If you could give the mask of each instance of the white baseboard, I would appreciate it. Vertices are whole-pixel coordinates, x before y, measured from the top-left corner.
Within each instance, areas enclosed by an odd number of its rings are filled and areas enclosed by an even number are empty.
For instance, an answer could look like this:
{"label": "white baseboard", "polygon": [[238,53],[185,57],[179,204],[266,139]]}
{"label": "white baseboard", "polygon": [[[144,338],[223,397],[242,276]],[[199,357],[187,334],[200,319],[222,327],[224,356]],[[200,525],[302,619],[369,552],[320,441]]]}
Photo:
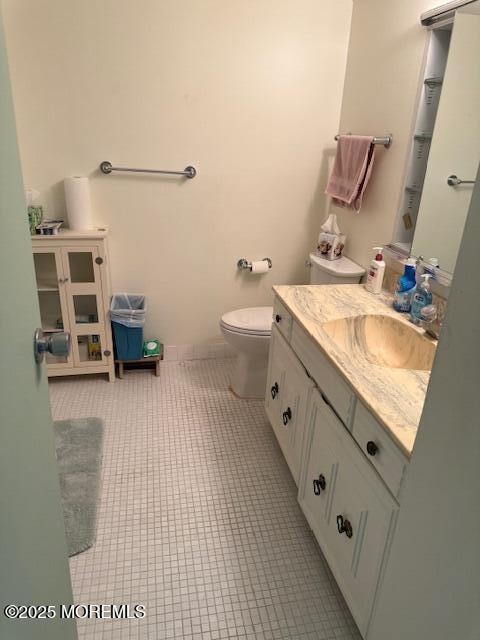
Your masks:
{"label": "white baseboard", "polygon": [[226,358],[235,356],[235,351],[231,346],[224,342],[217,342],[219,343],[205,344],[164,345],[163,359],[166,361],[185,361],[203,359]]}

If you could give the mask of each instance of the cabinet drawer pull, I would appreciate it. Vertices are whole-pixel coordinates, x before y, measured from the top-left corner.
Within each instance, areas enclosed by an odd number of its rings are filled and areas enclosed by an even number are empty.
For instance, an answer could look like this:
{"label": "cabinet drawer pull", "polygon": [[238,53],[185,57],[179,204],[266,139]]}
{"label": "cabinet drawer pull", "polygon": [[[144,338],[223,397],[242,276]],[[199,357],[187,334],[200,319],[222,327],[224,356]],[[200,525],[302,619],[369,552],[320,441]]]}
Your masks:
{"label": "cabinet drawer pull", "polygon": [[352,538],[353,532],[352,525],[348,519],[344,519],[342,515],[337,515],[336,519],[337,523],[337,527],[339,534],[345,533],[348,538]]}
{"label": "cabinet drawer pull", "polygon": [[274,398],[278,395],[279,389],[279,387],[277,382],[275,382],[273,386],[271,388],[271,393],[272,399],[276,399]]}
{"label": "cabinet drawer pull", "polygon": [[288,407],[283,413],[283,424],[286,426],[291,418],[292,418],[292,413],[290,407]]}
{"label": "cabinet drawer pull", "polygon": [[280,323],[281,319],[282,319],[280,315],[278,314],[276,314],[275,319],[276,322],[279,323]]}
{"label": "cabinet drawer pull", "polygon": [[326,489],[326,482],[325,478],[323,474],[320,474],[318,479],[314,479],[313,482],[313,486],[314,494],[318,496],[319,494],[320,496],[321,491]]}
{"label": "cabinet drawer pull", "polygon": [[375,456],[378,451],[378,447],[376,443],[373,441],[368,441],[366,447],[367,453],[371,456]]}

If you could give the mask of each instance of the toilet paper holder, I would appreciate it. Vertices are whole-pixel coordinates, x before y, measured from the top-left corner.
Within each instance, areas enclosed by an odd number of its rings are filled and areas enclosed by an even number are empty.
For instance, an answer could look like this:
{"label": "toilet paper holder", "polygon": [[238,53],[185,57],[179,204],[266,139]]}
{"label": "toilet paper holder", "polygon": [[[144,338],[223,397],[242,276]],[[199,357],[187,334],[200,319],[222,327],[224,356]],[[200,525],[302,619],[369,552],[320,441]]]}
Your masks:
{"label": "toilet paper holder", "polygon": [[[237,264],[237,268],[241,270],[243,269],[247,269],[251,271],[252,271],[252,262],[249,262],[246,258],[242,258],[238,260]],[[272,267],[272,263],[271,259],[267,257],[268,258],[264,258],[261,260],[267,261],[269,269],[273,268]]]}

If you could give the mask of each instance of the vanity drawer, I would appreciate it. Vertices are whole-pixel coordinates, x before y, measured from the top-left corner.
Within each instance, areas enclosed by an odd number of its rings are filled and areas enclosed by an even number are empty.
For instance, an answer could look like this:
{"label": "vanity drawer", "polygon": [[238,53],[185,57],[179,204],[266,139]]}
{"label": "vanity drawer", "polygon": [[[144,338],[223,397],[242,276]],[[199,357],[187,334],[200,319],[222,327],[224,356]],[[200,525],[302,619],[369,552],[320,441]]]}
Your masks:
{"label": "vanity drawer", "polygon": [[331,405],[336,414],[340,417],[344,424],[350,429],[355,405],[356,397],[344,380],[335,370],[321,350],[315,343],[300,327],[297,322],[293,322],[291,344],[292,348]]}
{"label": "vanity drawer", "polygon": [[291,337],[292,323],[293,319],[292,316],[285,306],[282,304],[278,298],[275,298],[273,310],[273,323],[279,330],[289,343]]}
{"label": "vanity drawer", "polygon": [[367,458],[377,471],[394,496],[398,499],[403,476],[408,462],[407,458],[394,443],[385,430],[361,402],[357,402],[353,427],[353,436]]}

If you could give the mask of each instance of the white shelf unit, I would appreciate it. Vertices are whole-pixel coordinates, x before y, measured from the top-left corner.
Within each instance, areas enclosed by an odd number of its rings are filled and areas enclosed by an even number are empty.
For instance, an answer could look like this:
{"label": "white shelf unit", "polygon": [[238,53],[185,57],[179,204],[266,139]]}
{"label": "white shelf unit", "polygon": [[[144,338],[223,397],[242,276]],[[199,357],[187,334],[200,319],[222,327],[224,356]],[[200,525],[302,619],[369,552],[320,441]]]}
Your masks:
{"label": "white shelf unit", "polygon": [[100,373],[108,374],[110,382],[115,379],[112,337],[109,317],[110,289],[107,254],[107,235],[105,230],[82,232],[64,230],[55,236],[33,236],[32,244],[42,327],[45,333],[64,331],[70,333],[72,346],[69,356],[57,357],[46,354],[48,376],[59,376]]}
{"label": "white shelf unit", "polygon": [[442,87],[443,79],[447,61],[451,34],[451,24],[443,28],[431,29],[429,36],[423,75],[419,92],[419,97],[402,193],[394,236],[393,246],[403,253],[409,253],[404,247],[410,248],[412,243],[420,204],[430,149]]}

